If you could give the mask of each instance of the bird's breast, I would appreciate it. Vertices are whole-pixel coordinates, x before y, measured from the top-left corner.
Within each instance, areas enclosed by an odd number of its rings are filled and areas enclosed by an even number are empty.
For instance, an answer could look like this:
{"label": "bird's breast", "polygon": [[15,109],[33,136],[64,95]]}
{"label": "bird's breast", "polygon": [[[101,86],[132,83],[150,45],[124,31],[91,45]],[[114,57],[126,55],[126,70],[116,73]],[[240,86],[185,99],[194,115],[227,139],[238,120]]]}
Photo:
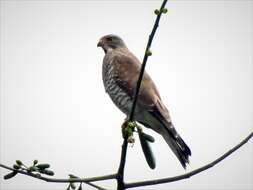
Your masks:
{"label": "bird's breast", "polygon": [[114,103],[120,110],[126,114],[128,114],[131,108],[132,102],[132,100],[130,96],[121,88],[119,86],[116,81],[116,80],[118,77],[118,73],[116,69],[113,64],[110,64],[110,61],[113,61],[109,59],[108,60],[104,60],[103,65],[103,69],[102,73],[103,77],[103,81],[106,92],[107,92]]}

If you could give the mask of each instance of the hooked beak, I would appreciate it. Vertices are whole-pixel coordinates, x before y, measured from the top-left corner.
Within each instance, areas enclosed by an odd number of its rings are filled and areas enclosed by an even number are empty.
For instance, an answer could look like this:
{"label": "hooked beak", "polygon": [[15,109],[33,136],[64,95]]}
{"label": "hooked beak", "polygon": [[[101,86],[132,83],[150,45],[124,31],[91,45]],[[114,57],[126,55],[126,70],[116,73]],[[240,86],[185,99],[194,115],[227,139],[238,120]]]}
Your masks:
{"label": "hooked beak", "polygon": [[103,43],[102,39],[101,41],[100,39],[98,43],[97,42],[97,47],[102,47]]}

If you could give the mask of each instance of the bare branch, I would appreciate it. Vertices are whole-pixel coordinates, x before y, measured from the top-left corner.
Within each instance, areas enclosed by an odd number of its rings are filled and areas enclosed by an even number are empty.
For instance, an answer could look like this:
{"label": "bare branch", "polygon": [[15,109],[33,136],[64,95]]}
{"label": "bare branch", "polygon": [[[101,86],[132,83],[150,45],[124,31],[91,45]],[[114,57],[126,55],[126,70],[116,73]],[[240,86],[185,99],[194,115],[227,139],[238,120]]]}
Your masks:
{"label": "bare branch", "polygon": [[134,113],[136,105],[138,98],[139,91],[141,84],[141,83],[145,69],[146,63],[148,59],[148,58],[151,54],[150,48],[156,31],[159,25],[159,22],[165,6],[167,2],[167,0],[164,0],[161,6],[160,10],[158,10],[157,17],[151,33],[149,37],[149,39],[146,48],[143,60],[141,69],[137,83],[136,89],[135,92],[132,106],[131,111],[129,117],[129,121],[133,121],[134,119]]}
{"label": "bare branch", "polygon": [[85,182],[86,184],[91,186],[99,190],[107,190],[105,188],[101,187],[90,182]]}
{"label": "bare branch", "polygon": [[125,184],[125,188],[129,188],[152,185],[166,183],[177,181],[189,178],[210,168],[214,166],[223,160],[237,150],[242,146],[247,143],[250,138],[252,138],[253,134],[253,132],[251,132],[246,138],[234,147],[218,158],[212,162],[204,166],[192,171],[185,174],[173,177],[160,179],[144,181],[132,183],[129,183]]}
{"label": "bare branch", "polygon": [[[159,25],[159,22],[165,6],[167,2],[167,0],[164,0],[159,11],[158,11],[156,20],[149,38],[146,48],[142,64],[141,69],[137,83],[137,85],[135,91],[133,102],[130,113],[128,116],[128,121],[132,122],[134,118],[134,113],[138,97],[138,95],[142,80],[145,69],[146,63],[148,58],[151,54],[150,48],[156,31]],[[126,137],[123,142],[121,155],[121,159],[117,175],[117,182],[118,184],[117,189],[120,190],[125,190],[124,176],[124,172],[126,157],[128,141],[127,140],[128,137]]]}
{"label": "bare branch", "polygon": [[17,172],[17,173],[32,177],[40,180],[52,183],[70,183],[81,182],[86,183],[86,184],[94,187],[100,190],[105,190],[105,189],[96,185],[92,183],[91,182],[107,180],[114,179],[116,178],[117,174],[106,175],[102,176],[87,178],[72,178],[66,179],[54,178],[50,178],[35,174],[30,172],[31,173],[22,170],[18,170],[7,166],[2,164],[0,164],[0,168],[1,167],[8,170]]}
{"label": "bare branch", "polygon": [[[251,132],[246,138],[234,147],[218,158],[212,162],[204,166],[192,171],[185,174],[173,177],[159,179],[129,183],[124,183],[123,181],[123,186],[120,186],[124,189],[143,186],[153,185],[173,182],[189,178],[210,168],[214,166],[223,160],[249,141],[253,136],[253,132]],[[118,174],[114,174],[96,177],[88,178],[81,178],[63,179],[49,178],[26,172],[21,170],[17,170],[7,166],[0,164],[0,168],[1,167],[8,170],[17,172],[17,173],[25,175],[41,180],[48,182],[60,183],[81,182],[91,185],[90,181],[91,182],[100,181],[104,180],[117,179],[118,178]],[[123,157],[124,159],[124,155],[126,152],[127,143],[125,141],[122,146]],[[98,189],[104,190],[104,188],[92,184],[92,186],[97,188]],[[125,162],[125,160],[121,160],[121,162]]]}
{"label": "bare branch", "polygon": [[125,137],[122,145],[121,158],[119,167],[117,175],[117,182],[118,184],[117,189],[119,190],[123,190],[125,189],[124,176],[124,171],[126,159],[127,149],[128,141],[127,143],[127,138],[126,139]]}

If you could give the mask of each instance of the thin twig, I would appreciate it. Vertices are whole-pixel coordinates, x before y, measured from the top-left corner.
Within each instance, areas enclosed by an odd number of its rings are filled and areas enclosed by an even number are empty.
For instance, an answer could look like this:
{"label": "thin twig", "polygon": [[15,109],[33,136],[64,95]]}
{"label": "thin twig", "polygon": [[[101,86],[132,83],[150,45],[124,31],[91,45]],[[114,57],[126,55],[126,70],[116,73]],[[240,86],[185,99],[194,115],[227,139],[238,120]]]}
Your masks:
{"label": "thin twig", "polygon": [[99,190],[107,190],[105,188],[101,187],[90,182],[83,182],[86,183],[88,185],[89,185]]}
{"label": "thin twig", "polygon": [[[148,52],[150,48],[156,31],[159,25],[159,22],[162,14],[162,10],[163,10],[167,2],[167,0],[164,0],[161,6],[160,10],[160,14],[157,14],[157,17],[148,41],[145,52],[142,64],[141,69],[137,83],[137,85],[135,91],[133,102],[131,109],[130,114],[128,118],[129,121],[133,121],[134,117],[134,113],[137,101],[141,83],[145,69],[146,63],[149,55],[146,53]],[[126,160],[127,146],[128,145],[127,138],[124,138],[123,144],[122,146],[121,159],[117,175],[117,190],[125,190],[124,173],[125,164]]]}
{"label": "thin twig", "polygon": [[122,145],[121,158],[119,168],[117,174],[117,189],[119,190],[123,190],[125,189],[124,176],[124,171],[126,159],[127,149],[128,141],[127,143],[127,138],[124,138],[123,144]]}
{"label": "thin twig", "polygon": [[212,162],[204,166],[192,171],[185,174],[173,177],[160,179],[144,181],[131,183],[127,183],[125,184],[125,188],[141,187],[150,185],[154,185],[159,184],[172,182],[181,180],[189,178],[210,168],[214,166],[223,160],[237,150],[242,146],[247,143],[250,138],[252,138],[253,134],[253,132],[251,132],[245,139],[234,147],[218,158]]}
{"label": "thin twig", "polygon": [[[160,184],[165,183],[173,182],[189,178],[210,168],[214,166],[223,160],[249,141],[253,136],[253,132],[251,132],[246,138],[234,147],[218,158],[212,162],[204,166],[192,171],[185,174],[173,177],[153,180],[143,181],[131,183],[125,183],[123,187],[126,189],[129,188],[144,186]],[[118,175],[119,174],[114,174],[96,177],[88,178],[78,178],[64,179],[48,178],[31,173],[27,173],[27,172],[21,170],[17,170],[7,166],[0,164],[0,167],[12,171],[16,171],[17,173],[25,175],[38,179],[48,182],[60,183],[81,182],[92,182],[106,180],[113,179],[117,179]],[[122,146],[123,158],[125,153],[123,152],[126,151],[126,144],[128,143],[124,142]]]}
{"label": "thin twig", "polygon": [[138,98],[138,96],[142,80],[145,69],[146,63],[148,59],[149,55],[147,53],[150,49],[155,33],[159,25],[159,23],[162,13],[163,15],[162,11],[164,8],[167,2],[167,0],[164,0],[161,6],[160,10],[160,14],[157,14],[157,17],[151,33],[149,37],[149,39],[146,47],[144,56],[140,72],[135,91],[133,102],[131,109],[131,111],[129,117],[129,121],[133,121],[134,119],[134,113],[136,105]]}
{"label": "thin twig", "polygon": [[116,179],[117,175],[118,174],[113,174],[101,176],[88,178],[70,178],[66,179],[56,178],[50,178],[39,175],[33,174],[35,173],[31,173],[21,170],[17,170],[8,166],[1,164],[0,163],[0,167],[1,167],[8,170],[17,172],[17,173],[32,177],[37,179],[52,183],[67,183],[84,182],[82,183],[90,182],[101,181],[105,180]]}

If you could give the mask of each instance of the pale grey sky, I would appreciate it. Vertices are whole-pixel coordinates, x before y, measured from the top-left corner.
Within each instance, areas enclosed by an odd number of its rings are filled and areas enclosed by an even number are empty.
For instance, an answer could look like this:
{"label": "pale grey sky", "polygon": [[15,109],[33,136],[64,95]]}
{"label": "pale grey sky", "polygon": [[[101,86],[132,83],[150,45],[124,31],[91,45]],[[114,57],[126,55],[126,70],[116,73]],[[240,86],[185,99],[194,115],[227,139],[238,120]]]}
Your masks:
{"label": "pale grey sky", "polygon": [[[162,1],[15,1],[2,0],[0,5],[1,59],[1,109],[0,162],[11,166],[17,158],[28,164],[34,159],[50,163],[56,177],[64,178],[70,173],[84,177],[89,177],[114,173],[118,166],[122,141],[120,126],[125,117],[114,105],[105,93],[101,76],[103,51],[95,46],[101,36],[111,33],[117,34],[123,38],[131,51],[141,60],[147,40],[155,19],[154,9],[159,7]],[[147,69],[157,85],[164,102],[169,109],[175,126],[192,150],[188,171],[195,169],[215,159],[243,139],[253,129],[253,116],[252,43],[252,1],[241,1],[168,1],[168,14],[163,16],[152,46],[153,56],[148,60]],[[205,189],[253,189],[253,145],[252,140],[250,142],[220,164],[213,168],[189,179],[173,183],[147,187],[140,189]],[[138,139],[133,148],[129,148],[126,169],[126,182],[173,176],[185,173],[178,161],[162,138],[149,130],[144,130],[155,137],[156,141],[152,146],[157,162],[157,168],[151,171],[145,162]],[[50,184],[20,175],[8,181],[4,181],[2,177],[7,171],[0,169],[0,190],[46,190],[51,189],[58,190],[67,188],[66,184]],[[115,187],[115,182],[103,182],[110,190]]]}

